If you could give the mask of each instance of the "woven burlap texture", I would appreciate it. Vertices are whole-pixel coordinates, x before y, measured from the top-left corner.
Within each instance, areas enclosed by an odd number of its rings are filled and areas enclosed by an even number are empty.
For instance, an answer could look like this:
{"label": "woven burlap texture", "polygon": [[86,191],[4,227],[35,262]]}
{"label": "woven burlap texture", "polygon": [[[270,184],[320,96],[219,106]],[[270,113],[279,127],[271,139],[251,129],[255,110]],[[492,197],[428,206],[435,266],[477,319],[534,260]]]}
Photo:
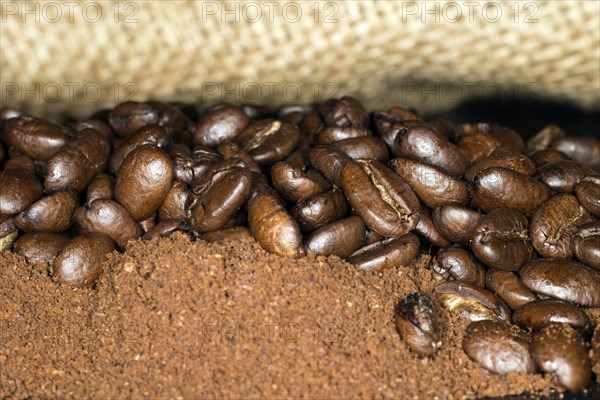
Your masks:
{"label": "woven burlap texture", "polygon": [[570,100],[587,107],[598,107],[600,88],[600,1],[498,1],[494,2],[396,1],[295,1],[250,2],[152,1],[98,1],[72,6],[60,2],[58,8],[43,2],[14,2],[2,0],[0,79],[3,105],[15,105],[43,114],[68,112],[79,116],[127,99],[160,99],[210,103],[218,101],[245,102],[269,102],[312,101],[348,93],[356,95],[373,108],[403,103],[426,111],[447,108],[476,94],[536,94]]}

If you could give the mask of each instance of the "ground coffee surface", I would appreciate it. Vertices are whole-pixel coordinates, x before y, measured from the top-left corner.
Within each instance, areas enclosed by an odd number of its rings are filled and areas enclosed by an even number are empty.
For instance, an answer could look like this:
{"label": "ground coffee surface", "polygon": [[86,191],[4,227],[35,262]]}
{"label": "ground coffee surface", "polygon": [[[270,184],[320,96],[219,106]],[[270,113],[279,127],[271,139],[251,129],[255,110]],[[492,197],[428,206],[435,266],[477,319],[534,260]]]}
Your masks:
{"label": "ground coffee surface", "polygon": [[[303,397],[308,398],[469,398],[533,392],[547,394],[557,387],[551,376],[512,374],[501,376],[486,371],[467,358],[460,345],[467,322],[450,315],[433,301],[440,319],[443,345],[433,360],[420,360],[410,352],[395,330],[392,313],[398,299],[413,291],[428,292],[435,284],[427,267],[429,256],[423,253],[410,267],[399,267],[378,273],[360,271],[336,257],[305,257],[295,260],[267,253],[252,239],[222,245],[190,240],[180,233],[159,240],[131,242],[124,254],[113,254],[95,288],[74,290],[49,280],[44,262],[30,262],[8,251],[1,255],[0,268],[0,398],[255,398]],[[597,310],[589,313],[596,324],[600,319]]]}

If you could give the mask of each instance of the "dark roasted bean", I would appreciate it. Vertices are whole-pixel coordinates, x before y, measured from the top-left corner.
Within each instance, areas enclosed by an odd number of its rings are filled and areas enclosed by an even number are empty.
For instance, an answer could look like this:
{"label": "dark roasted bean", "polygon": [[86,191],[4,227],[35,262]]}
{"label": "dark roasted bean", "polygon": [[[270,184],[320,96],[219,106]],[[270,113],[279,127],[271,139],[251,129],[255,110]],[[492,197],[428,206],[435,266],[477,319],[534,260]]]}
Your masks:
{"label": "dark roasted bean", "polygon": [[6,143],[21,153],[37,160],[48,160],[68,142],[73,131],[69,128],[55,124],[46,120],[27,115],[23,115],[16,118],[11,118],[5,122],[5,135]]}
{"label": "dark roasted bean", "polygon": [[268,119],[255,122],[245,129],[234,141],[238,146],[248,152],[254,159],[259,166],[266,167],[271,165],[278,161],[282,160],[293,151],[300,139],[300,131],[297,126],[276,120]]}
{"label": "dark roasted bean", "polygon": [[571,238],[571,248],[573,253],[580,261],[593,268],[600,270],[600,222],[596,221],[581,226],[578,232]]}
{"label": "dark roasted bean", "polygon": [[213,148],[217,147],[220,143],[233,140],[248,126],[250,119],[243,109],[239,107],[230,105],[225,105],[207,113],[197,124],[193,133],[193,143],[196,145],[201,145]]}
{"label": "dark roasted bean", "polygon": [[246,227],[238,226],[237,227],[229,228],[222,229],[202,234],[199,238],[208,242],[221,243],[231,243],[249,239],[252,237],[250,230]]}
{"label": "dark roasted bean", "polygon": [[537,152],[546,150],[554,139],[565,136],[564,131],[558,126],[554,124],[550,124],[545,127],[539,132],[535,136],[528,140],[526,150],[527,150],[527,154],[532,155]]}
{"label": "dark roasted bean", "polygon": [[465,207],[450,205],[435,208],[432,212],[432,218],[434,225],[438,230],[442,236],[451,241],[464,245],[471,245],[473,234],[473,230],[483,216],[483,214]]}
{"label": "dark roasted bean", "polygon": [[408,234],[400,237],[388,239],[373,243],[363,247],[358,250],[346,260],[361,270],[383,270],[388,268],[408,265],[414,260],[419,248],[419,240],[414,234]]}
{"label": "dark roasted bean", "polygon": [[305,239],[304,243],[306,251],[326,256],[333,255],[343,258],[350,256],[355,251],[363,244],[365,237],[365,226],[362,220],[357,216],[350,216],[350,217],[329,223],[315,230],[309,235]]}
{"label": "dark roasted bean", "polygon": [[481,159],[472,165],[465,173],[465,180],[470,181],[480,172],[488,168],[499,167],[510,169],[527,176],[532,176],[536,170],[535,164],[526,156],[520,153],[514,152],[494,152],[493,154]]}
{"label": "dark roasted bean", "polygon": [[352,138],[339,141],[332,144],[332,145],[340,150],[350,158],[355,160],[358,159],[370,159],[379,161],[385,163],[389,158],[389,152],[387,147],[383,141],[376,137],[359,137],[357,138]]}
{"label": "dark roasted bean", "polygon": [[300,201],[291,208],[290,212],[303,232],[308,232],[313,230],[328,223],[339,219],[345,216],[348,211],[348,204],[344,196],[342,190],[335,189],[330,191],[319,194],[307,200]]}
{"label": "dark roasted bean", "polygon": [[51,264],[62,249],[70,240],[67,235],[58,233],[40,232],[35,232],[33,233],[28,233],[20,237],[14,244],[14,252],[23,256],[29,259],[38,260],[43,260]]}
{"label": "dark roasted bean", "polygon": [[182,220],[187,218],[186,210],[186,206],[190,193],[190,191],[186,183],[176,179],[173,181],[172,185],[158,211],[158,218],[160,222],[171,220]]}
{"label": "dark roasted bean", "polygon": [[247,115],[250,119],[255,120],[266,118],[273,113],[271,106],[267,104],[242,104],[242,108]]}
{"label": "dark roasted bean", "polygon": [[[11,167],[11,161],[17,161],[17,159],[10,160],[6,163],[4,171],[0,171],[0,216],[11,216],[21,212],[41,197],[43,193],[43,189],[42,185],[33,173],[33,164],[29,158],[23,155],[24,167],[15,165]],[[26,164],[29,160],[29,165]]]}
{"label": "dark roasted bean", "polygon": [[600,217],[600,175],[598,174],[585,176],[576,187],[575,189],[578,200],[588,211],[597,217]]}
{"label": "dark roasted bean", "polygon": [[367,128],[363,127],[358,127],[350,126],[348,127],[328,127],[321,130],[316,136],[316,140],[318,144],[331,144],[343,140],[354,138],[367,137],[372,136],[372,134]]}
{"label": "dark roasted bean", "polygon": [[465,282],[482,288],[485,284],[486,272],[482,265],[477,261],[469,251],[461,248],[453,247],[448,247],[438,251],[432,261],[432,268],[434,272],[445,277],[451,278],[453,280]]}
{"label": "dark roasted bean", "polygon": [[127,155],[140,146],[151,144],[163,148],[169,143],[169,137],[165,129],[156,124],[153,124],[142,127],[130,135],[117,146],[112,154],[108,165],[108,169],[112,174],[116,175]]}
{"label": "dark roasted bean", "polygon": [[420,212],[420,217],[419,221],[414,230],[415,233],[424,238],[428,240],[431,245],[439,247],[447,247],[451,245],[451,242],[446,239],[440,232],[433,222],[429,208],[424,205],[421,205]]}
{"label": "dark roasted bean", "polygon": [[591,327],[591,323],[589,318],[583,309],[569,303],[558,300],[545,299],[530,302],[515,310],[512,317],[512,322],[526,329],[538,330],[554,323],[563,323],[568,324],[582,333],[586,335]]}
{"label": "dark roasted bean", "polygon": [[497,320],[509,322],[510,318],[510,311],[506,304],[500,299],[487,290],[467,283],[456,281],[450,281],[438,285],[434,288],[434,292],[439,295],[443,306],[451,312],[467,318],[472,321],[489,320]]}
{"label": "dark roasted bean", "polygon": [[239,148],[239,146],[232,142],[225,142],[220,145],[216,149],[219,154],[225,159],[236,158],[242,160],[251,171],[257,172],[261,172],[260,167],[249,153]]}
{"label": "dark roasted bean", "polygon": [[494,292],[499,297],[513,310],[537,299],[537,296],[524,285],[515,273],[506,271],[489,269],[487,273],[486,280],[486,287]]}
{"label": "dark roasted bean", "polygon": [[99,199],[112,200],[114,196],[114,178],[111,176],[103,173],[99,173],[101,174],[96,175],[90,183],[87,189],[86,204],[89,205],[95,200]]}
{"label": "dark roasted bean", "polygon": [[501,152],[508,151],[523,153],[525,149],[525,145],[521,137],[514,131],[508,128],[494,124],[482,123],[465,123],[456,126],[455,131],[458,138],[470,137],[479,134],[489,134],[495,139],[496,145],[495,151]]}
{"label": "dark roasted bean", "polygon": [[565,136],[554,139],[548,148],[560,151],[572,159],[586,165],[597,168],[600,167],[600,140],[596,138],[588,137]]}
{"label": "dark roasted bean", "polygon": [[538,168],[546,164],[553,162],[564,160],[568,160],[568,157],[564,153],[554,150],[546,149],[548,150],[541,150],[537,151],[530,156],[531,159]]}
{"label": "dark roasted bean", "polygon": [[578,184],[585,175],[592,172],[592,169],[576,161],[568,160],[562,160],[545,164],[539,168],[536,175],[539,180],[547,185],[551,189],[556,192],[565,193],[573,193],[577,184]]}
{"label": "dark roasted bean", "polygon": [[323,110],[322,112],[324,120],[327,126],[346,127],[354,126],[355,127],[368,127],[369,121],[369,116],[363,105],[355,99],[349,96],[345,96],[338,100],[334,99],[323,103]]}
{"label": "dark roasted bean", "polygon": [[450,138],[454,132],[455,128],[454,124],[447,120],[440,118],[432,118],[434,119],[427,120],[427,124],[433,129],[444,137],[446,138]]}
{"label": "dark roasted bean", "polygon": [[73,221],[73,214],[79,203],[77,192],[70,191],[65,191],[63,192],[57,192],[42,198],[34,203],[14,218],[14,222],[17,227],[23,231],[28,232],[38,232],[42,231],[49,232],[61,232],[67,230],[71,225]]}
{"label": "dark roasted bean", "polygon": [[324,123],[320,116],[317,112],[311,112],[306,115],[300,124],[301,133],[303,138],[307,145],[316,145],[316,135],[321,131],[324,126]]}
{"label": "dark roasted bean", "polygon": [[315,170],[309,170],[305,172],[284,162],[277,162],[271,169],[271,178],[273,185],[280,195],[287,200],[293,201],[302,200],[306,200],[318,194],[330,189],[331,185]]}
{"label": "dark roasted bean", "polygon": [[320,145],[311,149],[308,155],[309,157],[309,164],[324,176],[329,181],[339,187],[342,187],[341,174],[342,170],[345,165],[350,159],[344,152],[330,145]]}
{"label": "dark roasted bean", "polygon": [[76,131],[81,131],[87,129],[94,129],[104,134],[107,139],[112,139],[113,135],[113,132],[111,128],[106,122],[96,119],[88,119],[84,120],[80,120],[76,121],[68,125]]}
{"label": "dark roasted bean", "polygon": [[169,134],[182,131],[188,129],[190,123],[187,117],[178,109],[165,103],[155,102],[151,101],[147,102],[135,102],[131,101],[122,103],[110,111],[108,118],[109,123],[113,129],[119,136],[126,137],[132,134],[141,128],[148,125],[154,124],[158,124],[164,128]]}
{"label": "dark roasted bean", "polygon": [[422,357],[430,357],[434,355],[436,350],[439,346],[438,339],[438,325],[429,296],[416,293],[412,293],[401,299],[395,308],[394,320],[397,331],[408,347]]}
{"label": "dark roasted bean", "polygon": [[457,146],[469,163],[474,163],[488,156],[493,153],[497,146],[496,140],[492,135],[484,133],[478,133],[473,135],[464,137],[458,142]]}
{"label": "dark roasted bean", "polygon": [[286,157],[283,161],[288,164],[295,168],[303,170],[307,168],[309,162],[308,155],[307,151],[303,150],[295,150]]}

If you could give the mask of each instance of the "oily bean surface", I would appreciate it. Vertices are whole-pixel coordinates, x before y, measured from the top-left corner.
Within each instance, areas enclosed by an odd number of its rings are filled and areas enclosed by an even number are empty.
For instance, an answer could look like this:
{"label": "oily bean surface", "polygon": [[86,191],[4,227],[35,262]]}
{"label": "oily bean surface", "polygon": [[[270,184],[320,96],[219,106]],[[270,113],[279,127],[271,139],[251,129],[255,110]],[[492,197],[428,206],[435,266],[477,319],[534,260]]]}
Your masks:
{"label": "oily bean surface", "polygon": [[458,142],[457,146],[469,163],[474,163],[492,154],[497,147],[496,139],[492,135],[485,133],[478,133],[473,135],[464,137]]}
{"label": "oily bean surface", "polygon": [[562,160],[548,163],[538,168],[537,175],[538,180],[546,184],[551,189],[556,192],[563,193],[573,193],[576,185],[580,182],[582,178],[593,171],[588,167],[576,161],[570,160]]}
{"label": "oily bean surface", "polygon": [[350,126],[351,127],[327,127],[321,130],[316,136],[316,140],[318,144],[332,144],[332,143],[347,139],[355,138],[372,136],[372,133],[367,128]]}
{"label": "oily bean surface", "polygon": [[565,154],[572,159],[586,165],[597,168],[600,167],[600,140],[590,137],[564,136],[553,140],[549,147],[550,149],[557,150]]}
{"label": "oily bean surface", "polygon": [[443,237],[450,241],[463,245],[471,245],[473,237],[473,231],[483,216],[483,214],[465,207],[451,205],[444,206],[435,208],[432,212],[432,218],[434,225]]}
{"label": "oily bean surface", "polygon": [[355,99],[349,96],[345,96],[338,100],[333,99],[322,104],[323,113],[322,111],[324,120],[327,126],[346,127],[354,126],[355,127],[368,127],[369,123],[369,117],[368,113],[362,104]]}
{"label": "oily bean surface", "polygon": [[549,163],[565,160],[569,160],[569,158],[563,153],[556,150],[544,149],[546,150],[541,150],[537,151],[531,155],[531,159],[538,168],[543,166]]}
{"label": "oily bean surface", "polygon": [[600,173],[595,175],[588,175],[582,179],[575,189],[577,197],[581,204],[591,213],[597,217],[600,217]]}
{"label": "oily bean surface", "polygon": [[302,170],[284,162],[277,162],[271,169],[271,180],[274,187],[280,194],[284,198],[291,201],[306,200],[318,194],[330,189],[331,185],[315,170],[309,170],[305,172]]}
{"label": "oily bean surface", "polygon": [[434,355],[438,345],[438,327],[437,318],[433,310],[433,306],[431,300],[427,294],[423,295],[419,293],[411,293],[399,301],[395,308],[394,320],[397,331],[409,348],[422,357],[429,357]]}
{"label": "oily bean surface", "polygon": [[486,271],[484,267],[480,264],[468,250],[456,247],[450,247],[441,249],[437,252],[432,261],[432,268],[436,273],[453,279],[453,280],[465,282],[477,286],[482,287],[485,285]]}
{"label": "oily bean surface", "polygon": [[193,133],[193,143],[196,145],[201,145],[213,148],[226,141],[232,141],[249,125],[250,119],[243,109],[237,106],[225,105],[210,112],[204,116],[197,124]]}
{"label": "oily bean surface", "polygon": [[252,156],[246,151],[240,148],[239,146],[232,142],[225,142],[218,146],[216,150],[224,159],[228,159],[235,158],[242,160],[251,171],[256,172],[261,172],[261,169]]}
{"label": "oily bean surface", "polygon": [[175,179],[164,200],[158,210],[158,217],[159,221],[165,221],[174,219],[178,219],[182,220],[187,218],[186,207],[190,193],[188,186],[185,182]]}
{"label": "oily bean surface", "polygon": [[513,310],[515,310],[527,303],[537,300],[539,298],[521,282],[518,275],[512,272],[507,271],[490,269],[487,273],[486,278],[486,287],[496,294],[499,297]]}
{"label": "oily bean surface", "polygon": [[348,204],[341,190],[335,189],[316,195],[307,200],[303,200],[298,202],[291,208],[290,213],[297,222],[303,232],[309,232],[319,227],[344,217],[348,211]]}
{"label": "oily bean surface", "polygon": [[342,186],[341,174],[344,166],[350,159],[346,154],[337,148],[330,145],[320,145],[311,149],[308,154],[310,166],[319,172],[329,181],[339,187]]}
{"label": "oily bean surface", "polygon": [[29,259],[39,260],[43,260],[51,264],[62,249],[70,240],[70,239],[67,235],[59,233],[41,232],[33,232],[22,235],[15,243],[13,251]]}
{"label": "oily bean surface", "polygon": [[465,173],[464,177],[467,181],[471,181],[478,173],[486,169],[496,167],[507,168],[527,176],[531,176],[536,172],[536,167],[532,160],[523,154],[516,152],[495,152],[490,155],[474,163]]}
{"label": "oily bean surface", "polygon": [[307,236],[304,243],[306,251],[326,256],[335,255],[341,258],[345,258],[349,256],[363,244],[365,237],[365,225],[359,216],[351,216],[350,217],[338,220],[327,224],[315,230]]}
{"label": "oily bean surface", "polygon": [[282,160],[293,151],[300,139],[300,131],[297,126],[276,120],[270,119],[264,119],[253,123],[244,130],[234,141],[240,148],[248,152],[260,167],[265,167],[270,166],[278,161]]}
{"label": "oily bean surface", "polygon": [[362,247],[350,256],[347,261],[355,266],[360,270],[372,270],[377,271],[399,266],[407,266],[413,261],[417,254],[419,247],[419,240],[414,234],[408,234],[400,237],[387,239]]}
{"label": "oily bean surface", "polygon": [[108,171],[116,175],[128,153],[141,146],[150,144],[163,148],[169,143],[169,137],[165,129],[156,124],[152,124],[139,129],[124,140],[115,148],[111,156],[108,166]]}
{"label": "oily bean surface", "polygon": [[491,320],[510,321],[510,310],[502,300],[483,288],[463,282],[455,281],[438,284],[433,291],[440,297],[442,305],[449,311],[472,321]]}
{"label": "oily bean surface", "polygon": [[16,118],[11,118],[5,122],[5,138],[8,145],[13,147],[21,153],[37,160],[48,160],[68,142],[73,130],[63,126],[58,125],[46,120],[27,115],[23,115]]}
{"label": "oily bean surface", "polygon": [[114,198],[114,186],[115,182],[114,178],[110,175],[104,173],[100,173],[94,177],[87,188],[86,200],[86,204],[90,204],[97,199],[101,199],[110,200]]}
{"label": "oily bean surface", "polygon": [[18,214],[28,207],[42,196],[43,192],[43,186],[33,173],[26,170],[5,170],[0,173],[0,215],[8,216]]}
{"label": "oily bean surface", "polygon": [[360,159],[367,159],[376,160],[385,163],[389,158],[389,152],[388,148],[382,140],[376,137],[360,137],[356,138],[351,138],[335,142],[332,145],[340,150],[350,158],[355,160]]}
{"label": "oily bean surface", "polygon": [[585,264],[600,271],[600,221],[595,221],[581,226],[578,232],[571,238],[571,248],[575,257]]}
{"label": "oily bean surface", "polygon": [[569,303],[558,300],[546,299],[529,302],[514,311],[511,322],[525,329],[539,330],[551,324],[557,323],[568,324],[582,333],[586,333],[592,325],[589,318],[583,309]]}
{"label": "oily bean surface", "polygon": [[15,225],[24,232],[61,232],[67,230],[71,225],[73,221],[73,214],[79,203],[78,194],[73,191],[63,191],[54,193],[44,197],[34,203],[14,218]]}
{"label": "oily bean surface", "polygon": [[446,239],[441,233],[435,225],[431,216],[431,212],[429,208],[422,204],[421,203],[420,212],[420,217],[419,221],[414,230],[415,233],[429,241],[430,244],[437,247],[447,247],[451,245],[451,242]]}

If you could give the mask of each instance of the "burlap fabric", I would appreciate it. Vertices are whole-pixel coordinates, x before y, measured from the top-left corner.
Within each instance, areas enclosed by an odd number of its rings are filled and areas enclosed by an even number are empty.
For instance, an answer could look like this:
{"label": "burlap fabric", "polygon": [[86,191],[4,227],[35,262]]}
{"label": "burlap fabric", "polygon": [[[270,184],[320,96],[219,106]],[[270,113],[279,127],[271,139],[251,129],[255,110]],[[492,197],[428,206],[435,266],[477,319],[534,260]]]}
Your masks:
{"label": "burlap fabric", "polygon": [[152,99],[208,102],[312,101],[348,93],[356,95],[373,108],[399,103],[425,110],[444,109],[475,95],[544,95],[571,100],[585,107],[598,107],[600,87],[600,3],[596,1],[430,1],[279,1],[261,2],[173,1],[129,1],[51,2],[2,0],[0,38],[2,105],[17,105],[43,114],[69,111],[77,116],[128,99]]}

